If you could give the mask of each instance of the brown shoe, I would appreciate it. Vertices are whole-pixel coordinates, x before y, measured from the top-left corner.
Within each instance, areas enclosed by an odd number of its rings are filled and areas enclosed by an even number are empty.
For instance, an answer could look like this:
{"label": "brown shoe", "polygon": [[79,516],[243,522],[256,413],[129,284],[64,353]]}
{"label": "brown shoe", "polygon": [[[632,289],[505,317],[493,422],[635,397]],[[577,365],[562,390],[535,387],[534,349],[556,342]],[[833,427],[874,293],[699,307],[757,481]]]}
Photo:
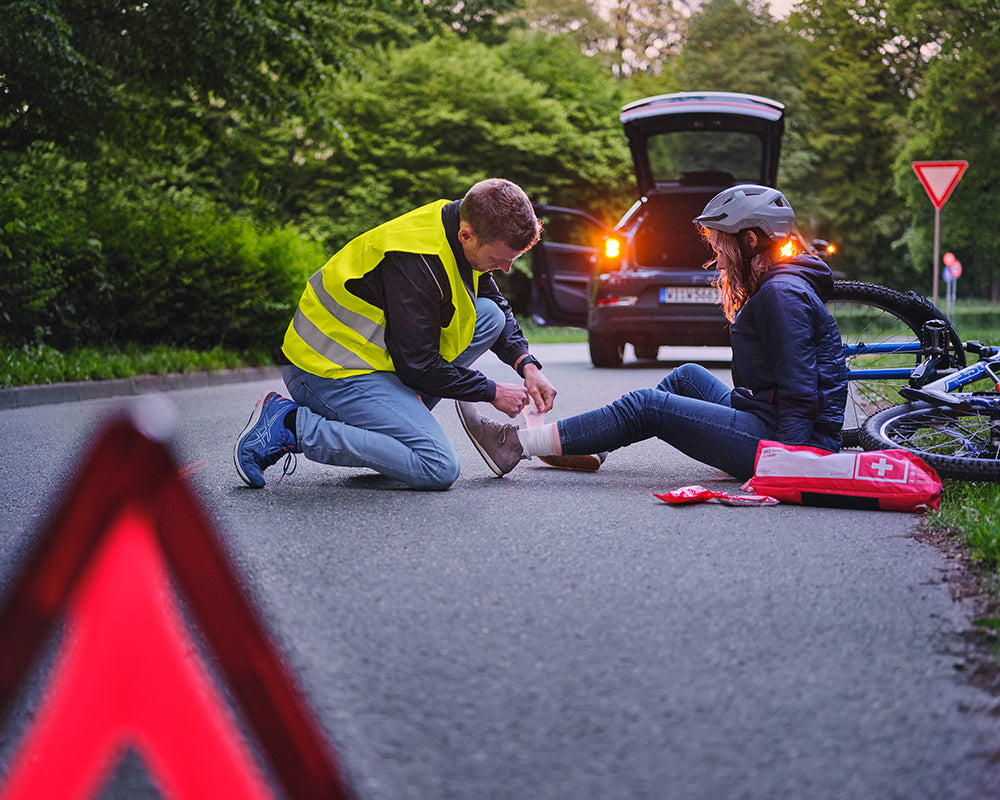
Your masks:
{"label": "brown shoe", "polygon": [[511,471],[524,456],[517,434],[517,429],[514,425],[499,423],[484,417],[475,409],[475,404],[463,401],[456,401],[456,411],[465,431],[474,445],[488,465],[497,476],[502,476]]}
{"label": "brown shoe", "polygon": [[596,472],[606,459],[609,453],[603,452],[598,454],[584,455],[564,455],[538,456],[539,460],[552,467],[560,469],[590,472]]}

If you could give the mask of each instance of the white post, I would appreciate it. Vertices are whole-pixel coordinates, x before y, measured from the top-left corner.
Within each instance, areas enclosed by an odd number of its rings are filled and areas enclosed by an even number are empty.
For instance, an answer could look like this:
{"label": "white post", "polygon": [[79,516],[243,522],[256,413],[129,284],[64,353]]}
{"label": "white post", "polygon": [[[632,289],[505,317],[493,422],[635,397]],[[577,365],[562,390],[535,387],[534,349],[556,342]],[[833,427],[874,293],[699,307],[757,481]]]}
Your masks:
{"label": "white post", "polygon": [[940,238],[940,208],[935,205],[935,219],[934,238],[933,261],[933,287],[932,302],[936,307],[938,303],[938,287],[939,267],[938,262]]}

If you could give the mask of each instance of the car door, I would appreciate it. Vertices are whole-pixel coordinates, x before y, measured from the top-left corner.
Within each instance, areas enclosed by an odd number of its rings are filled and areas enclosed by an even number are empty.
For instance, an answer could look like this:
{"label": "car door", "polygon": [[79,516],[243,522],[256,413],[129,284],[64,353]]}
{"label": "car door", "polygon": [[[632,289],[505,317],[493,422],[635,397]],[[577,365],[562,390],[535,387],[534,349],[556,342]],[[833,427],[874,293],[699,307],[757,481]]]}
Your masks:
{"label": "car door", "polygon": [[537,324],[582,327],[587,325],[589,298],[589,282],[599,250],[609,230],[604,224],[585,212],[564,207],[536,205],[534,210],[543,223],[542,240],[529,252],[532,271],[532,306],[533,316]]}

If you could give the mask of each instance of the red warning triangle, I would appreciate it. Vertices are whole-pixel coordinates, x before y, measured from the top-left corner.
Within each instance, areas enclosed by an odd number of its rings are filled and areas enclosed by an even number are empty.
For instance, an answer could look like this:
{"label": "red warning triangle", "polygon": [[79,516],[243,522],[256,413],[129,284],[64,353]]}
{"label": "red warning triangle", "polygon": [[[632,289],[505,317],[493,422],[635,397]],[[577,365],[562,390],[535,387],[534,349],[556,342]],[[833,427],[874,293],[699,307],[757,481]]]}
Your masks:
{"label": "red warning triangle", "polygon": [[957,185],[968,165],[968,161],[942,161],[940,162],[913,162],[912,166],[935,207],[939,209],[944,205]]}
{"label": "red warning triangle", "polygon": [[48,797],[83,798],[92,796],[117,760],[129,746],[141,756],[166,798],[264,798],[273,796],[186,629],[173,595],[178,590],[237,706],[272,769],[271,774],[289,798],[349,798],[334,755],[241,584],[206,514],[182,479],[167,446],[142,434],[130,420],[124,417],[108,424],[80,465],[79,472],[12,585],[0,613],[0,711],[8,713],[37,656],[63,616],[66,622],[46,699],[25,736],[0,792],[5,800]]}

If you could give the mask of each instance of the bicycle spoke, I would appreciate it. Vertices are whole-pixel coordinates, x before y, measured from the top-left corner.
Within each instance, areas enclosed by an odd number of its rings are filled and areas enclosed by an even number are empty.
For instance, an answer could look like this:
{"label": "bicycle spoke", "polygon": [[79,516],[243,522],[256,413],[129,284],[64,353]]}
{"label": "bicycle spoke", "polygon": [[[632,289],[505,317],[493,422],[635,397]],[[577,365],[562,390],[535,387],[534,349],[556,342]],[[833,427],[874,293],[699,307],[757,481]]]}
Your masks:
{"label": "bicycle spoke", "polygon": [[887,433],[902,445],[916,449],[945,455],[975,458],[997,458],[1000,452],[996,443],[990,445],[991,423],[990,418],[968,413],[959,415],[935,410],[918,417],[903,421],[896,425],[887,427]]}

